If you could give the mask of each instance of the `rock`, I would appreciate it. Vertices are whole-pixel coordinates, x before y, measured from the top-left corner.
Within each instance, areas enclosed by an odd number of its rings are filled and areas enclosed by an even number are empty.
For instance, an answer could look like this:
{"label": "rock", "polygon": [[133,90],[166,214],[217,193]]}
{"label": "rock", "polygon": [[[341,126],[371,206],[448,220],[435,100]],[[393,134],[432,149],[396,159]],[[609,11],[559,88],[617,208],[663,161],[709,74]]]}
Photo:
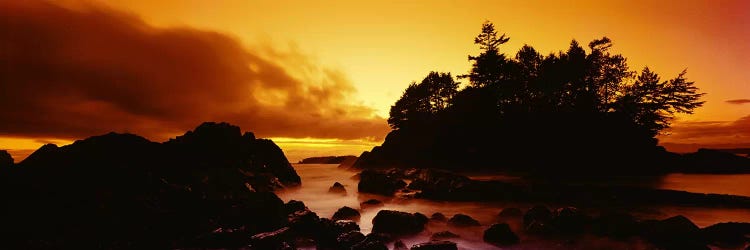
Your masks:
{"label": "rock", "polygon": [[430,238],[431,241],[441,240],[457,238],[460,238],[460,235],[458,235],[449,231],[440,231],[442,232],[437,232],[433,234],[432,235]]}
{"label": "rock", "polygon": [[427,217],[419,213],[412,214],[404,212],[389,210],[380,210],[372,221],[373,227],[372,231],[375,233],[384,233],[396,236],[405,236],[417,234],[422,231],[423,231],[428,220]]}
{"label": "rock", "polygon": [[341,183],[337,182],[336,182],[329,188],[328,192],[331,193],[335,193],[345,195],[347,192],[345,188]]}
{"label": "rock", "polygon": [[414,245],[409,249],[413,250],[458,250],[457,244],[455,242],[447,241],[429,241],[431,242],[427,242]]}
{"label": "rock", "polygon": [[512,218],[522,218],[524,214],[523,213],[519,208],[518,208],[512,207],[514,208],[504,208],[498,215],[499,220],[504,220]]}
{"label": "rock", "polygon": [[347,155],[345,156],[332,156],[312,157],[306,158],[298,162],[298,164],[342,164],[345,162],[350,162],[350,164],[356,161],[357,157],[352,155]]}
{"label": "rock", "polygon": [[355,221],[349,220],[338,220],[334,222],[334,229],[338,232],[361,231],[359,226]]}
{"label": "rock", "polygon": [[555,229],[558,233],[571,235],[574,234],[581,234],[589,223],[590,218],[584,214],[574,207],[564,207],[556,210],[552,219],[551,224]]}
{"label": "rock", "polygon": [[332,217],[332,220],[336,221],[339,220],[348,220],[359,221],[361,215],[360,214],[356,209],[351,208],[347,206],[344,206],[336,211]]}
{"label": "rock", "polygon": [[288,217],[289,226],[292,232],[298,235],[304,236],[308,236],[312,237],[316,233],[319,228],[320,219],[318,215],[308,209],[304,209],[293,213]]}
{"label": "rock", "polygon": [[499,224],[494,224],[484,232],[483,236],[483,240],[488,243],[499,246],[504,246],[511,245],[519,243],[519,237],[510,229],[509,225],[505,223]]}
{"label": "rock", "polygon": [[727,223],[720,223],[701,229],[701,231],[706,238],[707,242],[722,248],[733,248],[737,249],[741,247],[750,240],[750,239],[745,236],[750,236],[750,223],[729,222]]}
{"label": "rock", "polygon": [[360,173],[360,180],[358,184],[358,191],[362,193],[370,193],[383,195],[388,196],[392,196],[398,190],[405,187],[407,185],[404,181],[397,178],[378,171],[372,170],[365,170]]}
{"label": "rock", "polygon": [[446,216],[444,214],[437,212],[435,214],[434,212],[430,218],[431,220],[441,222],[446,222],[447,220]]}
{"label": "rock", "polygon": [[631,215],[627,213],[605,213],[592,220],[591,227],[592,234],[620,239],[624,239],[636,235],[640,229],[637,220]]}
{"label": "rock", "polygon": [[285,209],[287,215],[293,214],[294,212],[306,210],[307,208],[303,202],[301,201],[293,200],[291,200],[285,204],[284,205],[284,211]]}
{"label": "rock", "polygon": [[409,250],[407,246],[402,241],[398,240],[394,243],[394,245],[393,250]]}
{"label": "rock", "polygon": [[392,240],[389,235],[378,233],[369,233],[362,242],[356,244],[350,249],[355,250],[388,250],[386,243]]}
{"label": "rock", "polygon": [[361,232],[357,231],[351,231],[339,235],[337,238],[337,246],[342,249],[349,249],[356,244],[361,242],[364,241],[365,237]]}
{"label": "rock", "polygon": [[650,242],[656,246],[663,249],[709,249],[700,229],[686,217],[679,215],[664,220],[651,222],[644,225],[644,229],[643,236]]}
{"label": "rock", "polygon": [[4,150],[0,150],[0,169],[1,169],[13,166],[14,165],[14,161],[12,157],[8,152]]}
{"label": "rock", "polygon": [[252,249],[285,249],[289,245],[287,241],[293,240],[293,235],[289,227],[285,227],[275,231],[256,234],[251,237],[251,243]]}
{"label": "rock", "polygon": [[547,207],[543,206],[534,206],[526,212],[523,218],[524,227],[528,227],[531,224],[536,221],[540,224],[548,224],[552,219],[552,213]]}
{"label": "rock", "polygon": [[481,226],[479,222],[471,217],[467,215],[461,214],[456,214],[447,221],[448,225],[454,227],[464,227]]}
{"label": "rock", "polygon": [[547,222],[544,222],[536,220],[534,221],[533,221],[527,226],[525,228],[526,233],[530,234],[541,235],[549,235],[555,232],[554,228]]}
{"label": "rock", "polygon": [[367,208],[376,207],[380,207],[384,206],[384,203],[382,201],[375,199],[370,199],[366,201],[361,203],[360,204],[360,208],[364,209]]}

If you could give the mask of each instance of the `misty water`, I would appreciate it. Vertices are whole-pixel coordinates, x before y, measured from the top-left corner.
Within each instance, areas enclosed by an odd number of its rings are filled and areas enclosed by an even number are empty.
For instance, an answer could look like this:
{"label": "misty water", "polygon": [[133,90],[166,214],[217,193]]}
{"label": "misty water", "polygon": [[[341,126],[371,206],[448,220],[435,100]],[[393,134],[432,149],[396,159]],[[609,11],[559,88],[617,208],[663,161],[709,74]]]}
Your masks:
{"label": "misty water", "polygon": [[[460,235],[461,239],[451,239],[459,244],[461,249],[491,249],[496,248],[481,241],[482,232],[490,225],[498,222],[496,216],[503,208],[516,207],[525,210],[536,204],[500,202],[447,202],[386,197],[377,195],[357,193],[357,181],[353,176],[358,172],[337,168],[336,164],[293,164],[302,179],[302,184],[300,188],[286,190],[278,193],[279,197],[286,202],[290,200],[300,200],[320,216],[329,218],[340,208],[344,206],[360,209],[360,203],[373,198],[384,202],[384,206],[360,210],[361,216],[359,223],[362,232],[366,234],[372,231],[372,220],[379,210],[383,209],[422,213],[428,216],[436,212],[442,213],[449,218],[458,213],[466,214],[478,220],[483,226],[479,228],[464,230],[449,228],[443,223],[430,222],[425,232],[410,238],[402,239],[407,246],[427,241],[432,233],[448,230]],[[750,188],[746,185],[750,180],[750,175],[718,175],[672,174],[666,176],[657,182],[650,182],[646,184],[657,188],[682,190],[691,192],[729,194],[750,196]],[[750,222],[750,210],[744,209],[704,208],[688,207],[650,207],[631,212],[640,219],[662,219],[677,215],[685,215],[701,228],[720,222],[736,221],[741,222]],[[328,189],[334,182],[340,182],[346,187],[347,195],[328,193]],[[522,181],[515,177],[499,175],[470,176],[475,179],[500,179],[508,181]],[[645,185],[637,180],[617,179],[616,185]],[[520,222],[508,221],[515,233],[521,231]],[[604,247],[609,248],[618,246],[612,244],[633,244],[633,242],[626,243],[606,242]],[[526,235],[520,235],[523,247],[525,240]],[[590,239],[588,243],[601,239]]]}

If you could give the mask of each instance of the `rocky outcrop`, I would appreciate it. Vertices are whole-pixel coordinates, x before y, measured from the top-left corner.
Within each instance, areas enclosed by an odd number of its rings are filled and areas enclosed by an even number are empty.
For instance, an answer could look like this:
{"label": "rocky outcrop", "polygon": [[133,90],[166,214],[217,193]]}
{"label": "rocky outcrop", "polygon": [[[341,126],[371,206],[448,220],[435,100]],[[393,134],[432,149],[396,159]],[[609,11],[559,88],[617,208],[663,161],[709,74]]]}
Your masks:
{"label": "rocky outcrop", "polygon": [[699,149],[698,151],[682,155],[681,162],[681,168],[675,170],[678,172],[691,173],[733,174],[734,173],[750,173],[750,158],[736,155],[736,154],[719,150],[705,149]]}
{"label": "rocky outcrop", "polygon": [[[249,132],[243,134],[239,128],[230,124],[207,122],[182,135],[163,143],[152,142],[138,135],[111,133],[79,140],[68,146],[45,145],[18,164],[13,172],[0,185],[0,193],[6,200],[5,212],[0,217],[5,225],[7,235],[19,235],[13,239],[27,248],[64,248],[69,245],[84,248],[115,248],[126,245],[135,248],[183,248],[191,246],[205,248],[233,248],[249,244],[251,235],[278,230],[289,225],[286,211],[304,209],[304,204],[285,204],[270,191],[300,184],[300,179],[278,146],[269,140],[259,139]],[[41,228],[36,225],[48,225]]]}
{"label": "rocky outcrop", "polygon": [[457,244],[455,242],[447,241],[429,241],[431,242],[426,242],[417,244],[411,247],[410,250],[458,250]]}
{"label": "rocky outcrop", "polygon": [[505,223],[500,224],[494,224],[484,231],[483,240],[488,243],[499,246],[504,246],[511,245],[519,243],[519,237],[511,230],[509,225]]}
{"label": "rocky outcrop", "polygon": [[455,214],[454,216],[450,218],[447,222],[448,225],[452,227],[469,227],[478,226],[482,225],[478,221],[467,215],[461,214]]}
{"label": "rocky outcrop", "polygon": [[700,228],[695,225],[692,221],[683,216],[676,216],[658,221],[647,221],[642,224],[643,229],[642,234],[649,242],[662,249],[708,249],[706,240],[701,232]]}
{"label": "rocky outcrop", "polygon": [[336,182],[329,188],[328,192],[337,194],[346,195],[347,192],[345,188],[341,183],[337,182]]}
{"label": "rocky outcrop", "polygon": [[351,155],[348,155],[344,156],[332,156],[312,157],[306,158],[298,162],[298,164],[341,164],[345,162],[351,162],[355,161],[358,157]]}
{"label": "rocky outcrop", "polygon": [[424,230],[426,224],[428,219],[425,215],[418,213],[414,213],[412,214],[404,212],[389,210],[380,210],[372,220],[373,228],[373,233],[383,233],[395,236],[405,236],[417,234]]}
{"label": "rocky outcrop", "polygon": [[14,165],[14,161],[12,157],[8,152],[4,150],[0,150],[0,172],[2,168],[3,169],[10,167]]}
{"label": "rocky outcrop", "polygon": [[722,248],[727,248],[738,249],[747,243],[750,243],[750,227],[750,223],[729,222],[727,223],[720,223],[701,229],[703,236],[706,237],[707,242],[711,244],[716,245]]}
{"label": "rocky outcrop", "polygon": [[375,199],[370,199],[359,204],[361,209],[369,208],[373,208],[380,207],[384,206],[384,203],[382,201]]}
{"label": "rocky outcrop", "polygon": [[365,170],[360,173],[360,180],[358,186],[358,191],[364,193],[370,193],[383,195],[387,196],[391,196],[398,190],[405,187],[406,183],[402,180],[394,176],[380,171],[370,170]]}
{"label": "rocky outcrop", "polygon": [[359,211],[350,207],[345,206],[338,209],[333,215],[331,219],[335,221],[340,220],[348,220],[359,221],[360,217],[361,216]]}

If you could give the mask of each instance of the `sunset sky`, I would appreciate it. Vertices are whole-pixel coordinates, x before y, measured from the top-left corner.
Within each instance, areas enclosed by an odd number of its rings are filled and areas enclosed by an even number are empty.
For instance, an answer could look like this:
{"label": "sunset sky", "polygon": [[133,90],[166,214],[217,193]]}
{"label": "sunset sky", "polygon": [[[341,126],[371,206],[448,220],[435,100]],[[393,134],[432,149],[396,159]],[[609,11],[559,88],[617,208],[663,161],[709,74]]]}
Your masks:
{"label": "sunset sky", "polygon": [[411,81],[419,81],[430,71],[443,71],[458,75],[469,71],[467,55],[479,53],[472,41],[485,20],[493,21],[498,29],[512,38],[500,50],[511,55],[526,43],[543,53],[564,50],[573,38],[585,44],[604,35],[614,40],[614,51],[627,57],[633,71],[647,65],[667,80],[687,68],[688,76],[706,94],[704,107],[675,121],[671,134],[659,137],[670,149],[685,151],[699,146],[750,147],[750,1],[631,1],[359,1],[249,1],[245,0],[195,1],[186,0],[60,1],[54,2],[0,0],[0,117],[0,149],[9,149],[17,161],[44,143],[66,144],[73,140],[112,131],[137,133],[155,141],[164,141],[209,120],[226,121],[278,142],[293,162],[308,155],[357,154],[381,142],[389,130],[385,121],[389,108]]}

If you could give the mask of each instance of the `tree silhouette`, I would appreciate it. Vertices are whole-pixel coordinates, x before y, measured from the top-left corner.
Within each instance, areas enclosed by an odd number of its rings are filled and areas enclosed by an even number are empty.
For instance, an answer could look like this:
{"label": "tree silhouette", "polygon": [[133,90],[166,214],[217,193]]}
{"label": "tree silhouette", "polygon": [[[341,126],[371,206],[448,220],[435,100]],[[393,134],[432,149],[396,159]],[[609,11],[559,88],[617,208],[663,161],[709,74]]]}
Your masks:
{"label": "tree silhouette", "polygon": [[450,73],[440,73],[432,71],[419,83],[412,82],[404,92],[399,100],[391,107],[388,122],[392,128],[397,129],[409,126],[416,126],[433,122],[437,114],[448,107],[458,91],[458,87],[459,83],[454,81]]}

